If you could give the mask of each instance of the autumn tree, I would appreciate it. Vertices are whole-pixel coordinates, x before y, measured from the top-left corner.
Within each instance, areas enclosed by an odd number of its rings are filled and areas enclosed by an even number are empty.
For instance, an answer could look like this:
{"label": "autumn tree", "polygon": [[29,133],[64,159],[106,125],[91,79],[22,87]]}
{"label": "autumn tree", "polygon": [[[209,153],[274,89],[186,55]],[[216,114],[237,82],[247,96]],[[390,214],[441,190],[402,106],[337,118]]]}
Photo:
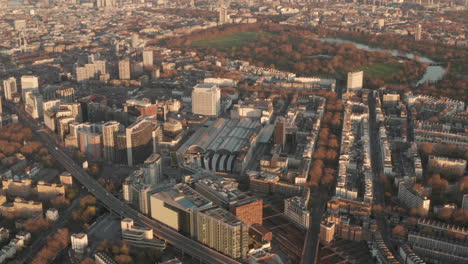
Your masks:
{"label": "autumn tree", "polygon": [[407,231],[405,227],[401,225],[396,225],[392,230],[392,235],[395,236],[401,237],[405,237],[407,233]]}

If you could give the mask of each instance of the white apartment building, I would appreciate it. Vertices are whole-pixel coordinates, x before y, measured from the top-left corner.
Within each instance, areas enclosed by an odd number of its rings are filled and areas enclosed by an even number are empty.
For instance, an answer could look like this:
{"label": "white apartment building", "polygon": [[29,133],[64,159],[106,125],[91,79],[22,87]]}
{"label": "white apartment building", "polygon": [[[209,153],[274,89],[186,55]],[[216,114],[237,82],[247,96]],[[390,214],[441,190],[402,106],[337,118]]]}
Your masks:
{"label": "white apartment building", "polygon": [[363,78],[364,72],[362,71],[358,71],[360,72],[349,72],[347,76],[347,90],[358,90],[363,88]]}
{"label": "white apartment building", "polygon": [[26,98],[25,97],[26,92],[31,92],[38,91],[39,86],[39,82],[38,77],[29,75],[25,75],[21,77],[21,78],[22,98]]}
{"label": "white apartment building", "polygon": [[72,248],[75,252],[80,253],[84,253],[88,245],[88,239],[87,234],[83,233],[79,233],[71,235],[71,242]]}
{"label": "white apartment building", "polygon": [[212,84],[197,84],[194,88],[192,92],[192,110],[193,114],[212,116],[218,116],[221,111],[221,93],[220,89],[218,85]]}

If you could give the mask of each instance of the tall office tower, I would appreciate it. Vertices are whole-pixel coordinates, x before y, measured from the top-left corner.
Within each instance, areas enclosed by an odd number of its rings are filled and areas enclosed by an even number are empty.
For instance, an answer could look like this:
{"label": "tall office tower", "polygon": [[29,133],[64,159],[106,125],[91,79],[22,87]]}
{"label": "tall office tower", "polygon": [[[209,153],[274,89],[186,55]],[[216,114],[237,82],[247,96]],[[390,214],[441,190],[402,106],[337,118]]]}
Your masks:
{"label": "tall office tower", "polygon": [[124,80],[129,80],[130,78],[130,63],[129,59],[126,59],[119,61],[118,65],[119,71],[119,79]]}
{"label": "tall office tower", "polygon": [[95,74],[103,75],[107,73],[106,68],[106,61],[104,60],[95,60],[93,64],[95,65]]}
{"label": "tall office tower", "polygon": [[163,174],[162,175],[161,157],[158,153],[154,153],[146,159],[143,164],[142,168],[145,173],[145,180],[147,184],[156,185],[162,182],[162,178]]}
{"label": "tall office tower", "polygon": [[347,90],[357,90],[362,89],[363,85],[363,71],[358,71],[360,72],[349,72],[347,76]]}
{"label": "tall office tower", "polygon": [[116,121],[109,121],[104,124],[102,128],[103,134],[103,157],[105,161],[109,161],[112,162],[116,161],[117,138],[118,135],[120,130],[120,123]]}
{"label": "tall office tower", "polygon": [[146,50],[148,51],[143,51],[143,67],[146,68],[153,66],[153,51],[151,50]]}
{"label": "tall office tower", "polygon": [[227,11],[228,11],[227,7],[223,6],[222,5],[219,9],[219,19],[218,23],[220,24],[224,24],[228,23],[229,18],[228,15]]}
{"label": "tall office tower", "polygon": [[139,39],[139,35],[135,33],[133,34],[132,35],[131,40],[131,44],[133,48],[136,48],[139,44],[140,40]]}
{"label": "tall office tower", "polygon": [[67,88],[61,88],[55,91],[55,98],[58,99],[59,99],[66,103],[70,103],[74,102],[75,89],[71,87]]}
{"label": "tall office tower", "polygon": [[192,92],[192,112],[195,114],[211,116],[218,116],[221,111],[221,94],[220,89],[217,85],[213,84],[197,84],[194,88]]}
{"label": "tall office tower", "polygon": [[13,95],[18,92],[18,90],[16,80],[14,77],[11,77],[6,80],[3,81],[3,86],[5,98],[7,100],[11,100],[13,99]]}
{"label": "tall office tower", "polygon": [[39,85],[38,77],[29,75],[26,75],[21,77],[22,99],[23,98],[24,98],[26,92],[31,92],[38,91]]}
{"label": "tall office tower", "polygon": [[286,137],[286,131],[285,127],[286,127],[284,118],[280,118],[276,123],[275,125],[274,134],[274,144],[277,144],[282,146],[283,148],[285,143]]}
{"label": "tall office tower", "polygon": [[152,142],[153,136],[152,138],[153,125],[150,119],[142,118],[126,128],[126,135],[127,157],[127,161],[129,166],[133,166],[137,164],[141,164],[151,155],[153,146]]}
{"label": "tall office tower", "polygon": [[43,116],[43,100],[42,95],[41,95],[37,92],[26,92],[25,97],[25,110],[32,118],[37,119]]}
{"label": "tall office tower", "polygon": [[80,82],[88,79],[87,76],[87,72],[85,67],[76,67],[75,72],[76,70],[76,81]]}
{"label": "tall office tower", "polygon": [[422,25],[420,24],[418,24],[415,32],[415,40],[417,41],[421,40],[422,36]]}
{"label": "tall office tower", "polygon": [[213,209],[209,209],[197,213],[196,230],[196,239],[200,242],[234,259],[242,259],[247,255],[248,249],[248,226],[226,210],[219,208],[214,208]]}

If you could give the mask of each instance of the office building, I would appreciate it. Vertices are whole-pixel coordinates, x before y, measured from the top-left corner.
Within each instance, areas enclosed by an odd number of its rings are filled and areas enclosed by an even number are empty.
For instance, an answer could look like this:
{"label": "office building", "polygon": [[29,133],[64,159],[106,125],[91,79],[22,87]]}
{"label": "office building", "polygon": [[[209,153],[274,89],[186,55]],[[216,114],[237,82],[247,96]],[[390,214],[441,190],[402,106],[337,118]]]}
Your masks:
{"label": "office building", "polygon": [[39,82],[38,77],[29,75],[26,75],[21,77],[21,84],[22,94],[22,98],[26,98],[25,97],[26,92],[38,92],[39,86]]}
{"label": "office building", "polygon": [[126,129],[127,162],[129,166],[134,166],[134,165],[143,163],[151,154],[153,151],[153,137],[152,132],[155,127],[151,118],[141,118],[128,127]]}
{"label": "office building", "polygon": [[152,155],[147,158],[144,162],[142,166],[142,168],[145,173],[146,179],[147,179],[147,183],[152,185],[156,185],[162,182],[163,178],[161,161],[161,157],[158,153],[153,153]]}
{"label": "office building", "polygon": [[364,72],[362,71],[358,71],[360,72],[349,72],[347,76],[347,91],[358,90],[363,88],[363,78]]}
{"label": "office building", "polygon": [[148,184],[149,181],[147,176],[143,170],[136,170],[127,177],[122,185],[123,194],[123,198],[126,203],[132,204],[136,208],[138,208],[140,212],[146,215],[151,215],[150,196],[155,193],[175,185],[175,180],[173,179],[161,183],[157,185]]}
{"label": "office building", "polygon": [[307,229],[309,228],[310,220],[310,213],[308,209],[307,211],[307,200],[297,196],[296,196],[284,200],[284,215],[297,225],[302,228]]}
{"label": "office building", "polygon": [[123,59],[125,60],[120,60],[118,64],[119,79],[122,80],[130,80],[131,76],[130,75],[130,63],[129,59]]}
{"label": "office building", "polygon": [[192,110],[193,114],[201,115],[214,116],[218,116],[221,111],[221,93],[220,89],[217,85],[211,84],[197,84],[194,88],[192,92]]}
{"label": "office building", "polygon": [[417,24],[417,26],[415,32],[415,39],[416,41],[420,41],[422,38],[422,26],[421,24]]}
{"label": "office building", "polygon": [[102,127],[103,135],[103,157],[105,161],[109,161],[112,162],[116,161],[117,143],[117,137],[119,133],[121,126],[119,122],[115,121],[110,121],[105,123]]}
{"label": "office building", "polygon": [[14,95],[17,93],[18,93],[18,89],[16,79],[13,77],[11,77],[3,81],[3,85],[4,95],[6,100],[12,100]]}
{"label": "office building", "polygon": [[73,234],[70,239],[72,248],[76,253],[83,254],[88,246],[88,239],[87,234],[83,233],[76,233],[78,234]]}
{"label": "office building", "polygon": [[233,215],[227,211],[221,208],[214,208],[197,212],[196,231],[196,239],[200,242],[234,259],[240,260],[247,256],[248,250],[248,226]]}
{"label": "office building", "polygon": [[227,210],[228,210],[242,221],[249,225],[258,224],[262,225],[263,213],[263,201],[248,195],[238,189],[238,183],[232,179],[227,178],[207,177],[200,180],[194,184],[195,190],[207,198],[215,204]]}
{"label": "office building", "polygon": [[146,50],[142,52],[143,60],[143,66],[144,68],[148,68],[152,66],[153,66],[153,51],[151,50]]}
{"label": "office building", "polygon": [[196,235],[196,228],[195,224],[197,211],[214,207],[213,203],[187,185],[182,183],[180,183],[162,191],[152,194],[150,198],[151,210],[151,217],[186,235],[193,237]]}
{"label": "office building", "polygon": [[24,96],[25,102],[25,110],[32,118],[37,119],[43,116],[43,102],[42,95],[40,95],[37,91],[33,92],[29,91],[25,93],[25,98]]}

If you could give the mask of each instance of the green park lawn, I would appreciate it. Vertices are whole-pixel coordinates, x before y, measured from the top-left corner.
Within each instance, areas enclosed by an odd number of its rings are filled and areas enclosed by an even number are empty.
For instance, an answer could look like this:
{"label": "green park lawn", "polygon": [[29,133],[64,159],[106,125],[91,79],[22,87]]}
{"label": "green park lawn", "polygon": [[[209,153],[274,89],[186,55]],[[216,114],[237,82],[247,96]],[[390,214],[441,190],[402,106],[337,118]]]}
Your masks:
{"label": "green park lawn", "polygon": [[249,31],[250,32],[241,32],[213,38],[206,39],[194,41],[191,44],[192,47],[197,48],[223,48],[236,46],[240,46],[250,41],[258,39],[261,35],[266,33],[257,32],[253,32]]}
{"label": "green park lawn", "polygon": [[377,63],[373,63],[375,64],[367,65],[363,66],[359,68],[359,70],[363,70],[365,74],[366,75],[374,77],[383,77],[396,73],[401,70],[402,66],[402,65],[397,64]]}

